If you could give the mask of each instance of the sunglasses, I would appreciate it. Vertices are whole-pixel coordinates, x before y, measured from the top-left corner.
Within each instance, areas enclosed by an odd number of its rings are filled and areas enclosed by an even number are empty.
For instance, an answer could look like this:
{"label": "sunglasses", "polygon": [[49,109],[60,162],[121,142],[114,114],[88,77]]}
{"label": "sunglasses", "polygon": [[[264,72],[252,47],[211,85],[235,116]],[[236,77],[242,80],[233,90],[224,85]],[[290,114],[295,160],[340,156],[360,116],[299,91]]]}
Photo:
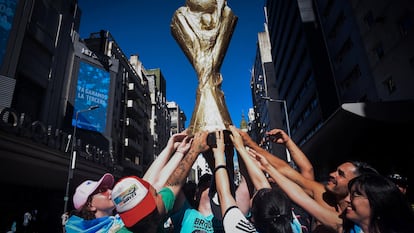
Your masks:
{"label": "sunglasses", "polygon": [[94,191],[91,195],[91,196],[102,193],[106,193],[109,189],[108,187],[104,186],[102,187],[100,187]]}

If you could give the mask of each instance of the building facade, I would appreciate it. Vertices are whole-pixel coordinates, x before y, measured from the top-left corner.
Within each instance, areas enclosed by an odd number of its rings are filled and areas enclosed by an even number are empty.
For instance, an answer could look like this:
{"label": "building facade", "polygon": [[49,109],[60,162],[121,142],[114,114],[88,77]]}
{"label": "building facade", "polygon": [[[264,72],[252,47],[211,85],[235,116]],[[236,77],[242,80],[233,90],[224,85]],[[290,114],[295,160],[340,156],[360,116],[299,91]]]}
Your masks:
{"label": "building facade", "polygon": [[[76,1],[28,1],[10,0],[0,2],[0,15],[2,20],[0,33],[0,183],[10,191],[1,193],[2,200],[9,200],[0,203],[0,231],[9,231],[12,221],[18,221],[18,228],[24,212],[38,211],[37,220],[40,228],[39,232],[61,232],[61,215],[64,209],[64,203],[68,204],[68,210],[73,210],[71,198],[76,186],[86,179],[98,179],[104,172],[110,172],[117,178],[130,174],[142,176],[155,157],[168,140],[170,121],[165,94],[166,82],[161,73],[147,71],[136,56],[127,58],[109,31],[92,32],[88,38],[79,38],[79,28],[81,12]],[[157,98],[155,104],[153,97]]]}
{"label": "building facade", "polygon": [[[413,64],[414,50],[411,41],[414,34],[413,1],[337,1],[327,0],[305,1],[291,1],[269,0],[265,4],[265,32],[259,34],[259,46],[252,76],[252,87],[255,116],[255,134],[261,139],[260,132],[268,127],[269,119],[278,119],[270,113],[272,107],[279,107],[282,121],[282,128],[286,129],[286,115],[289,119],[289,127],[294,141],[301,146],[314,166],[317,179],[324,180],[327,174],[343,161],[351,159],[369,162],[385,174],[397,168],[412,178],[414,174],[408,166],[414,155],[408,146],[409,140],[405,138],[383,137],[387,135],[401,135],[408,129],[414,129],[413,106],[414,95],[407,90],[413,89]],[[265,61],[261,37],[267,34],[269,39],[271,58]],[[286,101],[287,110],[281,105],[263,102],[263,96]],[[265,78],[267,69],[270,77]],[[273,63],[266,68],[265,63]]]}

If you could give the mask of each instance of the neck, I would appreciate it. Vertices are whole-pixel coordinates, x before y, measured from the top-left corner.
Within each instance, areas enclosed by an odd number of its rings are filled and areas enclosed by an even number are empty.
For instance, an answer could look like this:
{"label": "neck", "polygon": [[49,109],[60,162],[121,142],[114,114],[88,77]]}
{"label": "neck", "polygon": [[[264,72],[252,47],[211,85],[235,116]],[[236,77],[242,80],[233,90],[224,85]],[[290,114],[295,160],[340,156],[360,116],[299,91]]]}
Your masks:
{"label": "neck", "polygon": [[207,216],[211,214],[212,213],[211,206],[209,199],[210,198],[201,198],[198,209],[197,209],[202,215]]}
{"label": "neck", "polygon": [[109,216],[112,216],[113,212],[112,214],[112,210],[109,210],[105,211],[98,211],[95,213],[95,217],[98,218]]}

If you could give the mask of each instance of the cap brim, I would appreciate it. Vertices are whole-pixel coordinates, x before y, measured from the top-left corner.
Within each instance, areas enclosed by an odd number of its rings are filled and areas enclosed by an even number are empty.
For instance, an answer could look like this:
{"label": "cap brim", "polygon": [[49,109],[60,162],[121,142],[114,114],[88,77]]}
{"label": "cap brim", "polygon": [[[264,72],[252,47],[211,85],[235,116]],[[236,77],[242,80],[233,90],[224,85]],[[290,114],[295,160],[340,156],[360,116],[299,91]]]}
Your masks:
{"label": "cap brim", "polygon": [[105,173],[98,182],[96,187],[93,192],[94,192],[100,187],[107,187],[111,189],[113,188],[114,182],[114,178],[112,174],[108,173]]}
{"label": "cap brim", "polygon": [[[142,201],[133,208],[132,209],[125,212],[119,214],[126,227],[131,227],[133,226],[151,213],[156,209],[156,204],[155,200],[150,191],[148,191],[147,195],[144,197]],[[142,179],[135,177],[149,190],[150,188],[150,184]]]}

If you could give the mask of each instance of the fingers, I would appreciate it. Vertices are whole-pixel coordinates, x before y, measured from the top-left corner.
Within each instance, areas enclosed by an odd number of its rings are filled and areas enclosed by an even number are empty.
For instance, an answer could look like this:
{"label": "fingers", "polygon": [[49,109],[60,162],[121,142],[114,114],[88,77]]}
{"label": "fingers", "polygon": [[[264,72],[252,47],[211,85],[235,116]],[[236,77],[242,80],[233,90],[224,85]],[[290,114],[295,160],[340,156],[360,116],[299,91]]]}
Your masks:
{"label": "fingers", "polygon": [[223,144],[224,142],[224,132],[222,130],[218,130],[215,132],[216,138],[216,144],[219,143]]}
{"label": "fingers", "polygon": [[216,139],[220,139],[222,136],[222,132],[223,131],[219,130],[215,132],[216,136]]}

